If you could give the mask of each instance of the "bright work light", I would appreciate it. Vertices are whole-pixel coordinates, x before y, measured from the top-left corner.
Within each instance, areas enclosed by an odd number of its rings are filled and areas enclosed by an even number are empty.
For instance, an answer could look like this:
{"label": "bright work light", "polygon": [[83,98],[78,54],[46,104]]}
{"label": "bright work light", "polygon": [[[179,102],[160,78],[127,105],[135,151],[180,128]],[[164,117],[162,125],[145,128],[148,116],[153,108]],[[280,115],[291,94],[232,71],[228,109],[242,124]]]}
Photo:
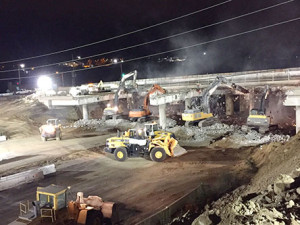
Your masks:
{"label": "bright work light", "polygon": [[38,79],[37,84],[38,88],[42,90],[51,90],[52,88],[52,79],[50,77],[44,76],[40,76]]}

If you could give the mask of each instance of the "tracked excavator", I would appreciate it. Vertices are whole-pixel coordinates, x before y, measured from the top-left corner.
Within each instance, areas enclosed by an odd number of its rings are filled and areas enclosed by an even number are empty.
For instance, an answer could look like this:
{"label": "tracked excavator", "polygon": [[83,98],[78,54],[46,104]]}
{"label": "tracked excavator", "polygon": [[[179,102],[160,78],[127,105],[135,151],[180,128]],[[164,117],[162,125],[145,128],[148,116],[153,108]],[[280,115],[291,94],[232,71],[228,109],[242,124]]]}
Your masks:
{"label": "tracked excavator", "polygon": [[182,115],[182,120],[185,121],[185,126],[188,126],[197,125],[201,127],[206,123],[207,125],[211,125],[216,122],[217,122],[217,120],[210,111],[210,105],[209,103],[210,97],[220,85],[224,84],[231,88],[243,93],[249,93],[247,92],[249,91],[244,88],[233,83],[229,83],[225,77],[218,77],[203,91],[202,96],[201,102],[199,106],[194,104],[191,109],[186,109]]}
{"label": "tracked excavator", "polygon": [[121,80],[119,83],[119,85],[117,91],[115,92],[114,101],[113,105],[109,104],[107,106],[104,110],[103,113],[102,119],[104,120],[111,119],[115,119],[120,116],[121,116],[122,111],[119,106],[119,95],[121,91],[125,89],[125,82],[128,78],[133,77],[133,80],[132,87],[127,88],[130,89],[136,89],[137,87],[136,80],[137,76],[137,72],[136,70],[134,71],[129,73],[122,76]]}
{"label": "tracked excavator", "polygon": [[163,94],[166,93],[166,90],[161,87],[157,84],[154,84],[150,89],[146,95],[144,99],[144,101],[143,106],[142,106],[138,109],[134,109],[129,112],[129,117],[131,121],[133,121],[144,122],[148,120],[151,114],[150,110],[149,109],[149,103],[150,103],[149,99],[150,95],[156,92]]}
{"label": "tracked excavator", "polygon": [[266,109],[265,106],[268,99],[269,93],[270,91],[269,86],[265,86],[263,93],[260,100],[259,108],[255,108],[251,109],[249,115],[247,119],[247,125],[242,126],[242,130],[245,132],[249,131],[251,129],[255,129],[259,131],[259,133],[267,133],[265,132],[269,131],[270,125],[270,118],[266,116],[266,112],[265,114]]}
{"label": "tracked excavator", "polygon": [[228,83],[226,78],[222,77],[217,77],[210,86],[205,89],[202,94],[202,97],[200,106],[193,105],[194,108],[190,109],[186,109],[182,115],[182,120],[185,121],[185,125],[188,126],[196,125],[196,124],[200,127],[202,127],[204,120],[208,120],[209,119],[212,123],[214,119],[213,115],[210,111],[209,101],[210,97],[217,88],[222,84],[226,84]]}

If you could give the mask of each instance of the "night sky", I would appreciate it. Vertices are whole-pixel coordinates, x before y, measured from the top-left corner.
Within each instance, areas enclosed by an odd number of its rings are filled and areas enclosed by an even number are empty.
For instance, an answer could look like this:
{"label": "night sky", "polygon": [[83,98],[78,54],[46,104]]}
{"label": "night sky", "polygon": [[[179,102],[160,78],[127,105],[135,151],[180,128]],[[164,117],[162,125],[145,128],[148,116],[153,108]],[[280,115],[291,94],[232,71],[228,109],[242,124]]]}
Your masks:
{"label": "night sky", "polygon": [[[59,0],[2,0],[0,6],[0,61],[2,62],[44,54],[79,46],[136,30],[218,4],[227,0],[163,0],[97,1],[75,0],[71,1]],[[300,17],[300,0],[294,0],[289,3],[245,17],[180,36],[140,47],[92,58],[123,58],[125,62],[121,65],[124,73],[137,69],[139,78],[196,74],[296,67],[300,67],[300,20],[244,35],[195,47],[129,62],[126,60],[209,41],[258,28]],[[6,70],[17,69],[19,64],[24,63],[27,68],[69,60],[77,56],[85,57],[130,46],[168,36],[225,20],[283,2],[288,0],[232,0],[226,4],[147,30],[110,41],[88,47],[40,58],[10,63],[0,63],[0,79],[18,77],[18,72],[2,72]],[[76,84],[83,83],[116,80],[120,78],[121,66],[118,64],[76,72]],[[21,76],[35,76],[72,70],[72,68],[57,65],[33,70],[21,71]],[[23,87],[35,87],[36,78],[23,79]],[[185,58],[184,62],[170,62],[161,59],[166,57],[172,57]],[[71,85],[71,73],[65,73],[65,85]],[[7,81],[1,80],[0,85],[1,92],[7,87]],[[61,86],[60,75],[52,75]]]}

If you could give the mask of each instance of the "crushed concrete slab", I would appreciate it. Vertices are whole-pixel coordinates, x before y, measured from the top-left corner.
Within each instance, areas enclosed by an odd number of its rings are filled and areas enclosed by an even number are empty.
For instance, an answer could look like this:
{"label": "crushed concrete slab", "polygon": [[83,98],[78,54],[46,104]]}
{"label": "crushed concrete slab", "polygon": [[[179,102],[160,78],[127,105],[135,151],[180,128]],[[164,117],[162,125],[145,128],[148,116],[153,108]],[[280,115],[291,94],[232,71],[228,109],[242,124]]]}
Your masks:
{"label": "crushed concrete slab", "polygon": [[8,140],[6,139],[8,138],[4,135],[1,135],[3,136],[0,136],[0,142]]}
{"label": "crushed concrete slab", "polygon": [[[234,191],[231,195],[228,194],[210,205],[205,207],[205,210],[192,224],[203,224],[212,224],[213,221],[207,221],[207,215],[213,212],[219,211],[220,212],[219,216],[221,220],[220,224],[253,224],[257,225],[264,224],[276,224],[280,225],[289,224],[296,224],[300,222],[299,205],[300,202],[298,192],[300,176],[293,179],[291,176],[282,174],[265,190],[257,193],[252,193],[244,195],[239,195],[239,190]],[[277,192],[275,188],[279,183],[282,189]]]}

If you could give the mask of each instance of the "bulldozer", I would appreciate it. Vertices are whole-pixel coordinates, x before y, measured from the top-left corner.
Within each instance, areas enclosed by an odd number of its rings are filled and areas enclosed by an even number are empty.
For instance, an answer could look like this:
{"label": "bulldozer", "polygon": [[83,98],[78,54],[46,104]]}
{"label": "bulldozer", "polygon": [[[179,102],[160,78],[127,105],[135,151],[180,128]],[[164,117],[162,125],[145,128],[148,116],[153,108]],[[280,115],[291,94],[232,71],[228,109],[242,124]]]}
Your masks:
{"label": "bulldozer", "polygon": [[167,156],[172,157],[176,157],[188,153],[185,149],[179,146],[178,142],[175,138],[171,137],[170,133],[165,133],[157,134],[152,136],[148,136],[146,129],[131,129],[127,131],[120,137],[114,137],[107,139],[106,143],[105,152],[113,154],[116,160],[123,162],[129,157],[145,157],[149,156],[152,161],[159,162],[163,162]]}
{"label": "bulldozer", "polygon": [[46,141],[49,139],[55,139],[59,141],[62,139],[62,133],[60,121],[57,119],[48,119],[46,122],[46,124],[41,126],[39,129],[41,135],[41,139],[44,141]]}
{"label": "bulldozer", "polygon": [[162,88],[157,84],[154,84],[145,96],[143,106],[142,106],[138,109],[133,109],[130,111],[129,112],[129,117],[131,121],[133,121],[144,122],[148,120],[151,114],[150,110],[149,109],[149,103],[150,103],[149,99],[150,95],[156,92],[158,92],[162,94],[166,94],[166,90]]}

